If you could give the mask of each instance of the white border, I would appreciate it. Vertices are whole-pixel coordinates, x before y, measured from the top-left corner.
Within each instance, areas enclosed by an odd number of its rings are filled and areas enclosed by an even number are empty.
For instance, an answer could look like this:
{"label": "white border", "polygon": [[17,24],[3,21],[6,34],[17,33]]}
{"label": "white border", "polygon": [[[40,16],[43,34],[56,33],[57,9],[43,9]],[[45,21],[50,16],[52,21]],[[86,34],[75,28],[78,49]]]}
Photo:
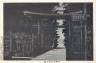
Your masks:
{"label": "white border", "polygon": [[[93,36],[94,40],[93,39],[94,44],[93,42],[94,48],[94,60],[92,61],[60,61],[60,63],[66,63],[64,62],[69,63],[96,63],[96,58],[95,60],[96,56],[96,45],[95,47],[96,43],[95,40],[96,42],[96,32],[95,34],[96,30],[95,28],[96,28],[95,24],[96,26],[96,20],[95,22],[96,18],[95,15],[96,17],[96,11],[95,13],[96,7],[96,1],[94,0],[49,0],[51,1],[47,0],[46,1],[44,0],[0,0],[0,40],[2,35],[3,37],[3,3],[29,3],[42,2],[72,2],[76,3],[77,2],[82,2],[80,3],[85,2],[93,2],[93,27],[94,25],[93,29],[93,33],[94,37]],[[14,60],[10,61],[0,60],[0,63],[3,62],[1,63],[6,63],[4,62],[9,63],[13,63],[14,62],[19,63],[23,62],[24,63],[44,63],[44,61],[29,61],[31,60],[25,61],[20,61],[22,60],[18,61],[15,60],[13,61]],[[1,43],[3,41],[0,41],[0,45]]]}

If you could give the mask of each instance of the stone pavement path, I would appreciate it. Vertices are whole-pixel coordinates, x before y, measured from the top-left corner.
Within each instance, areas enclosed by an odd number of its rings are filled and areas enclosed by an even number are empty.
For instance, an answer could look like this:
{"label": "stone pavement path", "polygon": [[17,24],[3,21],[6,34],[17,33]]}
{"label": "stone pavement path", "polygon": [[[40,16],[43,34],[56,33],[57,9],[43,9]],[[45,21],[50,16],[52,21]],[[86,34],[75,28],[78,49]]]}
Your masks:
{"label": "stone pavement path", "polygon": [[40,55],[41,56],[36,56],[38,57],[31,59],[34,60],[59,60],[63,61],[66,60],[66,49],[63,47],[59,47],[55,49],[53,49],[45,53]]}

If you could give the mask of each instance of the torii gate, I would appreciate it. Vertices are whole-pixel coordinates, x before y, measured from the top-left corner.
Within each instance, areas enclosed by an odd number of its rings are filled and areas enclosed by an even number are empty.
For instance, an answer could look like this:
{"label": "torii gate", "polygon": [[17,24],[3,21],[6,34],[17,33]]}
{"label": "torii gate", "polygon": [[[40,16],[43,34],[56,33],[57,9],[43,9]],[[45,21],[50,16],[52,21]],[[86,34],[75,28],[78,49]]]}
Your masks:
{"label": "torii gate", "polygon": [[[70,60],[86,60],[87,58],[87,54],[88,52],[87,47],[86,36],[87,36],[86,32],[87,32],[86,28],[86,24],[87,20],[86,22],[87,17],[89,17],[89,15],[78,13],[71,13],[57,14],[52,14],[38,13],[26,11],[23,12],[25,16],[29,17],[30,19],[34,18],[35,19],[66,19],[66,17],[69,21],[69,35],[68,40],[69,38],[66,49],[66,52],[67,56],[66,54],[67,58],[65,59]],[[65,28],[63,26],[60,27]]]}

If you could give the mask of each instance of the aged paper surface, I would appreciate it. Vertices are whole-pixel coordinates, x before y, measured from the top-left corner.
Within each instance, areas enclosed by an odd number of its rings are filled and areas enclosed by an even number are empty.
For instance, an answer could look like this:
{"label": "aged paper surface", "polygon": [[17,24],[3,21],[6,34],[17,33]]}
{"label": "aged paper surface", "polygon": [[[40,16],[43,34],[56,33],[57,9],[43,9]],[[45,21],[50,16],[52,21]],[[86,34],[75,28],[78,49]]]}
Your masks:
{"label": "aged paper surface", "polygon": [[[75,63],[76,62],[77,63],[77,62],[82,63],[86,62],[84,63],[96,63],[96,49],[95,51],[96,45],[95,47],[96,41],[95,43],[96,39],[95,37],[96,37],[95,35],[96,33],[94,32],[96,32],[95,28],[96,28],[95,24],[96,25],[95,19],[96,21],[95,15],[96,17],[96,11],[95,13],[96,7],[94,6],[96,6],[95,2],[96,4],[96,1],[94,0],[57,0],[59,1],[55,0],[49,0],[51,1],[45,0],[47,1],[41,0],[20,0],[22,1],[18,0],[13,0],[15,1],[11,0],[1,0],[0,3],[0,16],[1,14],[0,19],[0,62],[5,63],[12,63],[10,62],[14,63],[12,62],[20,63],[21,62],[28,63],[26,62],[35,63],[65,63],[63,62],[72,63],[70,62]],[[4,48],[3,44],[4,42],[3,38],[4,30],[4,26],[3,28],[4,24],[4,11],[3,4],[6,3],[38,3],[39,2],[47,2],[51,3],[58,2],[68,2],[71,3],[71,2],[75,3],[73,2],[78,3],[83,3],[84,1],[84,3],[88,2],[86,3],[90,2],[88,3],[93,2],[93,61],[55,61],[57,60],[53,61],[55,60],[50,61],[48,60],[49,61],[45,61],[39,60],[40,61],[33,60],[35,61],[30,60],[32,61],[28,60],[3,60],[4,57],[3,56],[4,51],[3,53]]]}

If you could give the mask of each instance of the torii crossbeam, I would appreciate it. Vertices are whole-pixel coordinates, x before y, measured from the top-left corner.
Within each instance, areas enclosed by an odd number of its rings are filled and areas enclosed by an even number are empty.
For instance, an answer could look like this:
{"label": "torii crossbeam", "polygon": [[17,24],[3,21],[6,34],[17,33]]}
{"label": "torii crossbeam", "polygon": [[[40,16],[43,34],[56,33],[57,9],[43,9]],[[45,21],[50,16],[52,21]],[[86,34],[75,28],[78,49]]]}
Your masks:
{"label": "torii crossbeam", "polygon": [[73,15],[83,15],[81,16],[85,15],[83,16],[88,16],[90,15],[86,15],[79,13],[77,13],[73,12],[75,13],[70,13],[58,14],[50,14],[42,13],[38,13],[26,11],[22,12],[24,13],[24,15],[30,18],[37,19],[35,18],[40,19],[66,19],[64,18],[69,17]]}

